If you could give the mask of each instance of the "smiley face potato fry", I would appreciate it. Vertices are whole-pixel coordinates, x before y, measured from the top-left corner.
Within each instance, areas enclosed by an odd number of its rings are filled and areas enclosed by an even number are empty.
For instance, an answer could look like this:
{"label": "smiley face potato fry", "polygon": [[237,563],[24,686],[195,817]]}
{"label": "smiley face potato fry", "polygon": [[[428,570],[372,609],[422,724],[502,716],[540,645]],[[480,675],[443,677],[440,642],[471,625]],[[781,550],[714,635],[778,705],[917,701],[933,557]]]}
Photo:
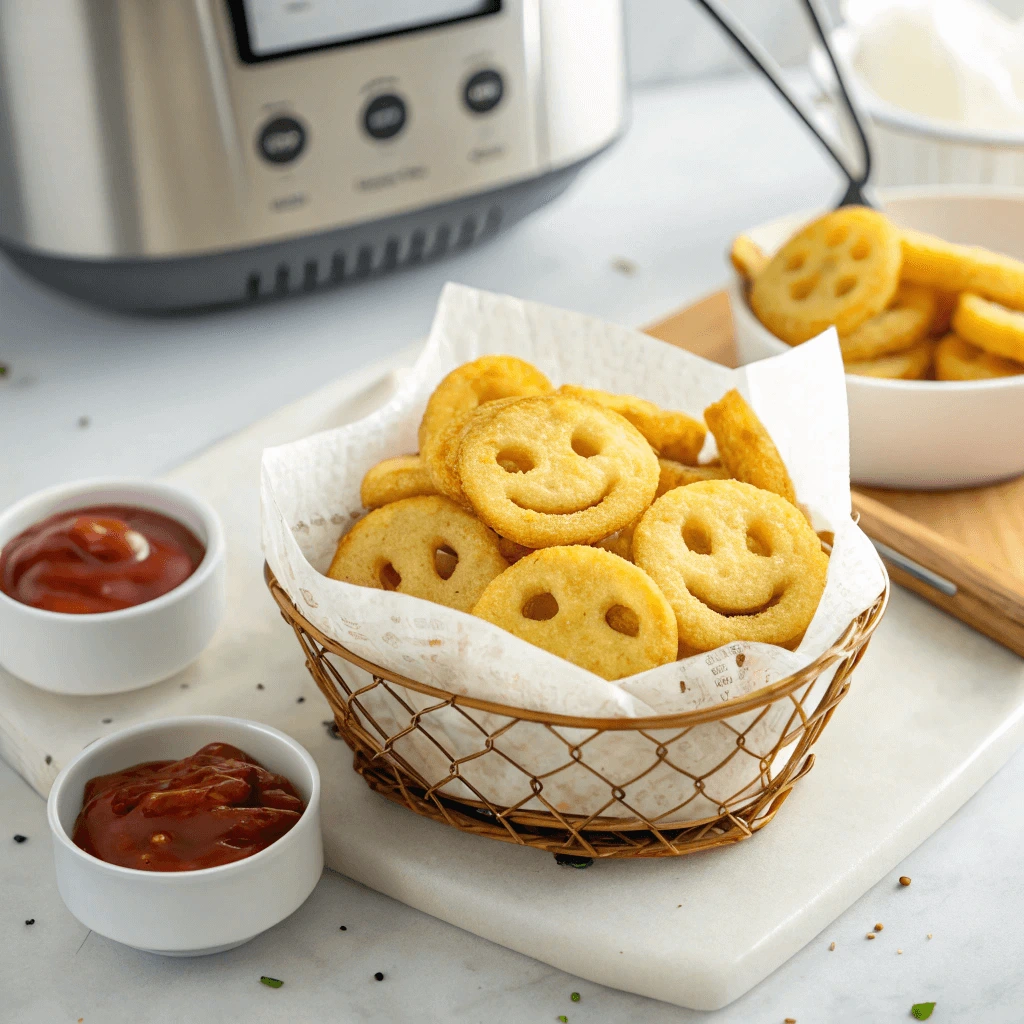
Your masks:
{"label": "smiley face potato fry", "polygon": [[965,340],[993,355],[1024,364],[1024,313],[1009,309],[971,293],[963,293],[960,298],[951,322],[954,332]]}
{"label": "smiley face potato fry", "polygon": [[870,360],[844,363],[846,373],[857,376],[867,376],[885,379],[899,379],[914,380],[924,378],[931,367],[936,347],[936,342],[926,339],[907,350]]}
{"label": "smiley face potato fry", "polygon": [[455,500],[462,500],[461,491],[452,486],[451,479],[444,472],[445,454],[437,450],[444,437],[450,445],[453,432],[456,437],[460,427],[478,406],[498,399],[545,394],[554,390],[546,376],[528,362],[509,355],[487,355],[459,366],[445,377],[430,396],[418,432],[420,451],[437,489]]}
{"label": "smiley face potato fry", "polygon": [[331,578],[366,587],[397,591],[467,612],[471,610],[490,582],[508,567],[500,553],[498,537],[471,514],[445,497],[435,495],[406,498],[372,511],[341,538],[327,574]]}
{"label": "smiley face potato fry", "polygon": [[639,431],[622,417],[595,404],[557,394],[518,400],[470,423],[459,449],[459,473],[463,490],[480,518],[502,536],[532,549],[569,544],[591,544],[623,528],[637,518],[653,500],[660,474],[656,455]]}
{"label": "smiley face potato fry", "polygon": [[989,353],[951,333],[939,342],[935,351],[935,370],[937,380],[956,381],[982,380],[1024,374],[1024,365]]}
{"label": "smiley face potato fry", "polygon": [[705,419],[716,440],[721,460],[731,477],[775,493],[794,503],[796,499],[795,490],[785,465],[771,437],[749,405],[734,388],[705,410]]}
{"label": "smiley face potato fry", "polygon": [[371,468],[363,478],[360,493],[363,507],[374,509],[404,498],[435,494],[436,490],[420,456],[415,454],[399,456],[384,460]]}
{"label": "smiley face potato fry", "polygon": [[578,546],[541,549],[518,562],[487,587],[472,613],[531,643],[612,681],[676,660],[677,647],[676,618],[665,597],[642,570],[605,550],[593,547]]}
{"label": "smiley face potato fry", "polygon": [[798,232],[778,250],[766,268],[753,281],[749,303],[759,319],[773,334],[792,345],[800,344],[834,325],[841,336],[847,335],[889,306],[899,283],[902,254],[899,232],[881,213],[861,207],[845,207],[823,216]]}
{"label": "smiley face potato fry", "polygon": [[909,349],[926,336],[935,320],[938,304],[936,294],[931,288],[902,282],[890,307],[866,321],[850,334],[839,340],[843,359],[846,363],[872,359]]}
{"label": "smiley face potato fry", "polygon": [[738,639],[783,645],[791,644],[803,634],[814,615],[825,586],[828,562],[815,533],[797,507],[779,496],[736,480],[700,482],[668,491],[644,514],[633,536],[635,563],[647,572],[666,596],[676,615],[680,643],[689,651],[707,651]]}
{"label": "smiley face potato fry", "polygon": [[707,431],[703,424],[682,412],[662,410],[655,404],[631,395],[619,395],[566,383],[558,389],[558,393],[594,403],[610,409],[622,416],[636,427],[659,455],[687,464],[695,464],[703,446]]}

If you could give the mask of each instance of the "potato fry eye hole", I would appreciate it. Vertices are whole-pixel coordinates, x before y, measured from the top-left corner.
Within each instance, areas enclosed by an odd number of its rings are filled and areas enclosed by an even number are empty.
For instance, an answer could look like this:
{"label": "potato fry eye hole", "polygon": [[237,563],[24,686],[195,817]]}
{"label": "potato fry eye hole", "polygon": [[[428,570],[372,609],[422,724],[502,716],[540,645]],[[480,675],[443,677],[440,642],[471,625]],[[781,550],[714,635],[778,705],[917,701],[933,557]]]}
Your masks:
{"label": "potato fry eye hole", "polygon": [[785,269],[790,272],[795,272],[801,270],[804,266],[806,262],[807,254],[803,252],[799,252],[793,254],[788,260],[785,265]]}
{"label": "potato fry eye hole", "polygon": [[806,299],[817,286],[819,278],[814,274],[793,283],[790,287],[790,295],[793,300],[798,301]]}
{"label": "potato fry eye hole", "polygon": [[442,580],[450,579],[458,565],[459,555],[452,547],[445,543],[435,548],[433,555],[434,569]]}
{"label": "potato fry eye hole", "polygon": [[623,605],[614,605],[606,611],[605,620],[609,627],[619,633],[631,637],[638,637],[640,629],[640,623],[639,618],[633,610]]}
{"label": "potato fry eye hole", "polygon": [[393,591],[397,590],[401,582],[401,576],[390,562],[384,562],[378,571],[378,577],[384,590]]}
{"label": "potato fry eye hole", "polygon": [[581,457],[589,459],[599,454],[601,449],[599,444],[591,437],[581,432],[577,431],[573,436],[571,442],[571,446],[574,452]]}
{"label": "potato fry eye hole", "polygon": [[531,596],[523,605],[520,612],[524,617],[536,621],[546,621],[552,619],[558,614],[559,608],[558,602],[551,593],[542,593]]}
{"label": "potato fry eye hole", "polygon": [[858,278],[852,275],[846,275],[837,282],[834,289],[834,293],[837,298],[845,296],[855,288],[858,282]]}
{"label": "potato fry eye hole", "polygon": [[829,248],[835,248],[845,242],[849,235],[849,225],[839,225],[828,232],[825,242]]}
{"label": "potato fry eye hole", "polygon": [[871,253],[871,244],[866,238],[859,238],[850,249],[850,255],[853,260],[858,261],[865,260]]}
{"label": "potato fry eye hole", "polygon": [[701,522],[688,521],[683,524],[681,533],[684,544],[691,553],[709,556],[712,552],[712,543],[711,538],[705,526]]}
{"label": "potato fry eye hole", "polygon": [[496,461],[507,473],[526,473],[533,469],[535,464],[530,455],[520,449],[511,448],[500,451],[496,456]]}
{"label": "potato fry eye hole", "polygon": [[767,532],[761,524],[756,523],[749,525],[746,536],[746,546],[751,553],[763,557],[769,557],[773,554],[770,538]]}

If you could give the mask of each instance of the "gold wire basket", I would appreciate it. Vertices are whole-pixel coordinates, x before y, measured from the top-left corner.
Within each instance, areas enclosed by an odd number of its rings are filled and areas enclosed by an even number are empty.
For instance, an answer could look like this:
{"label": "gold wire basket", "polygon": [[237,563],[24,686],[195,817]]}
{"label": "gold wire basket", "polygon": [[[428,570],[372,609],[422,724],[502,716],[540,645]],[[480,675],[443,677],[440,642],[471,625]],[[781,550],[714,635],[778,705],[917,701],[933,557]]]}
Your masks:
{"label": "gold wire basket", "polygon": [[[265,581],[304,651],[307,667],[333,710],[336,732],[354,751],[354,768],[374,791],[418,814],[475,835],[537,848],[581,866],[596,858],[677,856],[740,842],[770,823],[796,784],[814,766],[812,747],[850,687],[851,676],[885,610],[889,589],[851,623],[834,645],[804,669],[746,696],[685,713],[644,718],[583,718],[541,713],[447,692],[368,662],[318,630],[297,609],[267,565]],[[609,768],[609,745],[627,742],[648,750],[649,764],[623,778]],[[697,753],[708,746],[708,730],[715,730],[713,747],[728,738],[729,755],[707,765]],[[572,777],[572,791],[588,790],[584,807],[564,799],[564,782]],[[495,777],[480,768],[499,768],[506,784],[496,788],[485,780]],[[658,793],[673,792],[669,807],[657,802]],[[509,779],[520,784],[510,799]]]}

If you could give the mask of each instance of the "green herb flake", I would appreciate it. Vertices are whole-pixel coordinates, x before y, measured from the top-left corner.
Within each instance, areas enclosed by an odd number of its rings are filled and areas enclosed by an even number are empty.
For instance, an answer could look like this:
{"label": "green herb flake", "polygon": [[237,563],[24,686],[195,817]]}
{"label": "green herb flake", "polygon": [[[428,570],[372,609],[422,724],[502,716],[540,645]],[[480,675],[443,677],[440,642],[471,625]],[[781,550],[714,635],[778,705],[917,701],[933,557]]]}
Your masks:
{"label": "green herb flake", "polygon": [[266,976],[260,976],[260,982],[264,985],[276,989],[280,988],[284,984],[282,980]]}
{"label": "green herb flake", "polygon": [[567,1015],[558,1015],[557,1020],[563,1024],[567,1024],[568,1020]]}
{"label": "green herb flake", "polygon": [[931,1016],[936,1004],[935,1002],[927,1002],[923,1003],[914,1004],[911,1009],[912,1016],[917,1020],[923,1021],[929,1019]]}
{"label": "green herb flake", "polygon": [[580,1002],[581,997],[579,992],[573,992],[570,997],[572,1002]]}

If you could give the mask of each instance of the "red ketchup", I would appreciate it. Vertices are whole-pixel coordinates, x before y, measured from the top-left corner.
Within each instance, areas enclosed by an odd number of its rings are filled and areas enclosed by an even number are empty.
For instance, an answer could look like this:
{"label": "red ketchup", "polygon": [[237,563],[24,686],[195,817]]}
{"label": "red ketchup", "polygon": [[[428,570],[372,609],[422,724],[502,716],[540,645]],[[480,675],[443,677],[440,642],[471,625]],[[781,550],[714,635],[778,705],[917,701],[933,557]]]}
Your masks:
{"label": "red ketchup", "polygon": [[0,552],[0,590],[21,603],[49,611],[76,614],[111,612],[148,602],[178,587],[194,572],[204,557],[205,547],[189,529],[177,521],[152,510],[126,506],[104,505],[58,513],[32,526],[8,542]]}
{"label": "red ketchup", "polygon": [[107,862],[129,868],[156,871],[187,871],[213,867],[249,857],[274,843],[297,823],[305,806],[289,779],[269,772],[243,751],[227,743],[210,743],[191,756],[178,761],[156,761],[136,765],[112,774],[93,778],[85,786],[82,810],[74,826],[73,841],[83,850]]}

